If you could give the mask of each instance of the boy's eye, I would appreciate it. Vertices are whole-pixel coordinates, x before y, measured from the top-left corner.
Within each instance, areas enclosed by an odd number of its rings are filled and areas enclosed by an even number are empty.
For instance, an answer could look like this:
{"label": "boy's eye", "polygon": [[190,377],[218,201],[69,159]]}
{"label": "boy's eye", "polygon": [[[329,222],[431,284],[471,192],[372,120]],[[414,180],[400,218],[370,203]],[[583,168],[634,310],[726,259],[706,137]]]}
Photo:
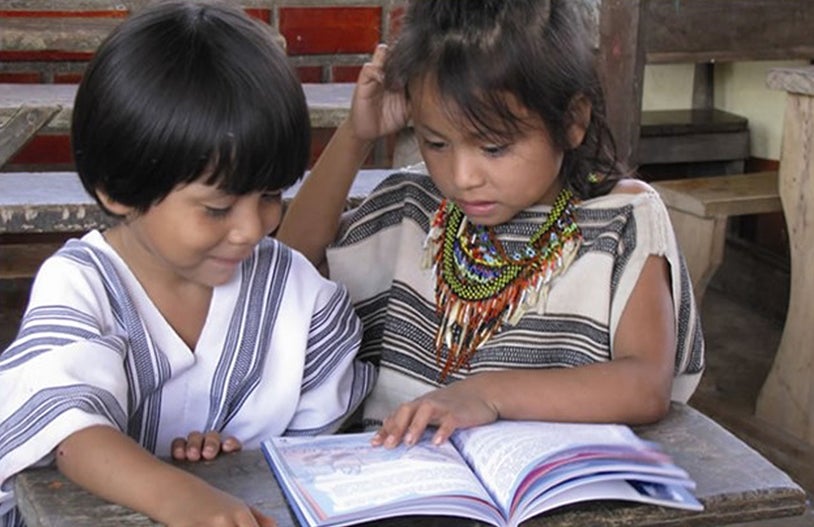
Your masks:
{"label": "boy's eye", "polygon": [[208,215],[214,217],[223,217],[227,215],[231,210],[231,206],[227,207],[218,207],[204,206],[205,210]]}
{"label": "boy's eye", "polygon": [[278,190],[276,191],[272,191],[264,192],[261,197],[264,201],[269,202],[276,202],[282,200],[282,191]]}

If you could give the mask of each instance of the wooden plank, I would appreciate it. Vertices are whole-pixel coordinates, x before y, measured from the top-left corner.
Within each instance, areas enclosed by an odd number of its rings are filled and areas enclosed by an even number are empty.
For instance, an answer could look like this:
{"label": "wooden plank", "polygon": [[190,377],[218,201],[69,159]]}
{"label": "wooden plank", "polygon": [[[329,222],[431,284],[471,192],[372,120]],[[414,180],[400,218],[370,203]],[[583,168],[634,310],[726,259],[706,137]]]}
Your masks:
{"label": "wooden plank", "polygon": [[690,109],[662,110],[650,110],[641,112],[641,137],[705,133],[726,133],[739,132],[748,130],[748,120],[740,115],[714,108],[694,108]]}
{"label": "wooden plank", "polygon": [[4,123],[0,127],[0,168],[20,149],[47,123],[62,109],[59,105],[46,105],[34,107],[23,105]]}
{"label": "wooden plank", "polygon": [[748,131],[729,133],[706,133],[640,137],[639,144],[638,163],[643,164],[663,164],[744,160],[749,158],[750,135]]}
{"label": "wooden plank", "polygon": [[647,51],[647,62],[652,63],[808,59],[814,57],[814,41],[811,30],[814,25],[814,2],[804,0],[646,0],[642,15],[646,28],[644,44]]}
{"label": "wooden plank", "polygon": [[778,187],[778,173],[774,171],[763,172],[654,182],[652,185],[659,193],[668,206],[700,217],[729,216],[782,211]]}
{"label": "wooden plank", "polygon": [[[1,9],[12,11],[40,12],[44,16],[12,16],[0,17],[0,52],[32,53],[47,52],[75,53],[92,55],[107,36],[124,18],[128,13],[137,11],[148,4],[149,0],[71,2],[61,5],[57,2],[44,2],[40,1],[19,1],[10,6],[3,5]],[[248,8],[273,8],[269,0],[241,1],[238,5]],[[70,13],[83,11],[110,12],[112,16],[80,16]],[[275,39],[285,48],[285,38],[276,33]],[[69,16],[57,16],[65,12]]]}
{"label": "wooden plank", "polygon": [[804,95],[814,96],[814,65],[809,67],[793,68],[774,68],[769,71],[767,75],[767,85],[770,89],[779,90],[783,90],[789,93]]}
{"label": "wooden plank", "polygon": [[[51,108],[55,105],[62,107],[42,129],[42,133],[55,134],[69,134],[72,111],[77,85],[67,84],[0,84],[0,124],[10,120],[22,106]],[[317,128],[332,128],[338,126],[345,118],[349,112],[354,83],[327,83],[323,84],[305,83],[303,87],[309,108],[311,126]]]}
{"label": "wooden plank", "polygon": [[0,279],[6,279],[25,278],[34,276],[43,261],[55,252],[61,247],[62,243],[33,243],[29,244],[0,244]]}

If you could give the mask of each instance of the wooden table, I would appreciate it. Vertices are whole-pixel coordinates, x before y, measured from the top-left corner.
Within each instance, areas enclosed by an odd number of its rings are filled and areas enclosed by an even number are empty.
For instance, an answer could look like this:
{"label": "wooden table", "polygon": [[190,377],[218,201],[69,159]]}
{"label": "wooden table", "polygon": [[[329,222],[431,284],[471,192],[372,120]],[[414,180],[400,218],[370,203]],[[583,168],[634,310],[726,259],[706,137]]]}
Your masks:
{"label": "wooden table", "polygon": [[814,378],[814,275],[810,267],[814,259],[814,66],[796,68],[780,68],[769,71],[767,83],[770,88],[788,91],[779,171],[779,189],[789,237],[791,266],[790,295],[786,321],[779,348],[772,367],[758,398],[756,412],[758,416],[778,426],[809,443],[814,445],[814,390],[811,385]]}
{"label": "wooden table", "polygon": [[[528,522],[529,526],[561,527],[580,525],[596,527],[613,526],[723,526],[758,527],[779,525],[777,518],[785,518],[783,525],[796,526],[810,525],[811,518],[800,516],[805,508],[805,492],[784,473],[742,442],[704,415],[688,406],[674,405],[668,417],[657,425],[637,429],[641,437],[660,442],[679,465],[685,468],[697,482],[696,496],[706,505],[703,513],[618,502],[594,502],[552,511]],[[120,506],[112,505],[83,491],[60,475],[56,469],[32,469],[19,475],[14,482],[20,508],[29,527],[90,525],[99,526],[115,525],[129,527],[153,525],[147,518]],[[297,525],[261,453],[257,451],[245,451],[209,462],[182,466],[220,488],[234,494],[274,518],[281,527]],[[472,522],[453,520],[449,518],[404,518],[376,524],[397,526],[472,525]]]}

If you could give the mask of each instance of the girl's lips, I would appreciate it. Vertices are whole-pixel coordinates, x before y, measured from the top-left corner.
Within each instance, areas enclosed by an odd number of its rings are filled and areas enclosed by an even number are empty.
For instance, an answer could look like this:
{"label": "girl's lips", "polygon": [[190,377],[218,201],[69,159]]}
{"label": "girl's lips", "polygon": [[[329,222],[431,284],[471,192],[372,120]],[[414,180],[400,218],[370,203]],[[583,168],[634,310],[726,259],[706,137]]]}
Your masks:
{"label": "girl's lips", "polygon": [[496,207],[496,203],[489,201],[456,201],[457,204],[468,218],[474,218],[486,216],[493,212]]}

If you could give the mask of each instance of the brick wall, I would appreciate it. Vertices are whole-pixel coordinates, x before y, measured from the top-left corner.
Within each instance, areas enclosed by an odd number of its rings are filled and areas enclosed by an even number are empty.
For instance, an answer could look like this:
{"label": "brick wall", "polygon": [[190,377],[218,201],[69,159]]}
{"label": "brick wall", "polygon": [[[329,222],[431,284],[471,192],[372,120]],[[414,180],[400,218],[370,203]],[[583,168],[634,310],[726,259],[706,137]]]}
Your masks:
{"label": "brick wall", "polygon": [[[0,83],[77,83],[94,51],[106,34],[132,12],[142,8],[150,0],[3,0],[0,4]],[[362,64],[369,59],[370,53],[378,42],[386,41],[397,28],[405,0],[240,0],[240,4],[252,16],[274,27],[285,40],[288,54],[302,81],[310,83],[335,82],[354,82]],[[68,137],[61,135],[40,134],[10,161],[5,170],[58,169],[72,169]],[[314,129],[312,157],[316,158],[333,131],[328,129]],[[384,145],[368,165],[387,165],[388,148]]]}

